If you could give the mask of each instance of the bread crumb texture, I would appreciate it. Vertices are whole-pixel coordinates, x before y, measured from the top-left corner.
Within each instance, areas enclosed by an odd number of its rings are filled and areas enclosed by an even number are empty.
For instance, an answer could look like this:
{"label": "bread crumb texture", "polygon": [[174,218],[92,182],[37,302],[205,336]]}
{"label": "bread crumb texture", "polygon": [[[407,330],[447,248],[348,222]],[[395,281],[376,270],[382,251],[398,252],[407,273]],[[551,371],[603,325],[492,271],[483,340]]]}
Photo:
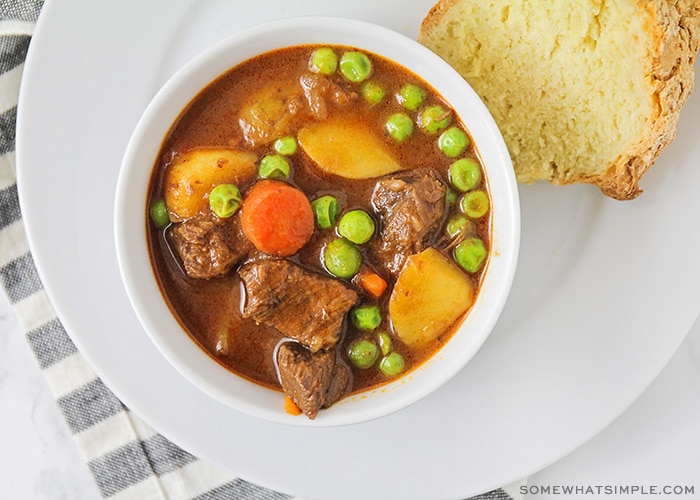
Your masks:
{"label": "bread crumb texture", "polygon": [[640,194],[639,181],[662,150],[674,138],[680,110],[693,88],[693,62],[698,49],[698,32],[700,25],[700,0],[536,0],[440,0],[423,20],[419,41],[441,56],[462,74],[484,101],[501,129],[511,154],[518,181],[528,183],[543,179],[561,185],[582,182],[598,185],[606,195],[622,200],[634,198]]}

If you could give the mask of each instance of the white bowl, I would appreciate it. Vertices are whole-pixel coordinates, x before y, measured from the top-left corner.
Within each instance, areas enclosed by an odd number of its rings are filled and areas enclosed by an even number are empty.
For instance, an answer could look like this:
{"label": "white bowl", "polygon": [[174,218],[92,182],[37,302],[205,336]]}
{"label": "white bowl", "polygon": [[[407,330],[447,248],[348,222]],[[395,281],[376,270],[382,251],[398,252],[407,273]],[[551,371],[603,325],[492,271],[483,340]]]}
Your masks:
{"label": "white bowl", "polygon": [[[351,19],[320,17],[300,17],[266,23],[240,32],[211,47],[176,73],[153,98],[137,125],[126,150],[117,184],[114,221],[117,252],[122,279],[133,308],[148,335],[166,358],[182,375],[203,391],[226,405],[251,415],[276,422],[316,427],[358,423],[386,415],[412,404],[436,389],[460,371],[479,349],[491,331],[503,308],[513,280],[519,251],[520,219],[518,193],[510,157],[499,131],[488,111],[471,87],[442,59],[416,42],[387,28]],[[253,383],[226,370],[200,349],[182,329],[163,299],[150,262],[146,233],[147,193],[153,165],[166,134],[180,113],[199,91],[232,67],[256,55],[283,47],[303,44],[326,44],[352,46],[387,57],[420,76],[451,104],[471,134],[482,159],[492,199],[492,236],[490,261],[474,306],[461,327],[434,357],[417,369],[380,388],[353,395],[320,412],[314,421],[285,413],[280,393]]]}

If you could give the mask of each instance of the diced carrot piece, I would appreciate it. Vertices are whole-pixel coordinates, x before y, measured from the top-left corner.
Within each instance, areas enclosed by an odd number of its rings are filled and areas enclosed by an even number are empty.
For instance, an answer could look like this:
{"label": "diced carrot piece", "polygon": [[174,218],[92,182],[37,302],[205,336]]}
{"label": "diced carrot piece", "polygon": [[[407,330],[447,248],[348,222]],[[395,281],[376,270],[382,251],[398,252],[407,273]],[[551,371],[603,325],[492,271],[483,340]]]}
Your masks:
{"label": "diced carrot piece", "polygon": [[296,404],[289,396],[285,395],[284,400],[284,408],[285,412],[291,415],[296,416],[300,415],[302,413],[300,408]]}
{"label": "diced carrot piece", "polygon": [[255,246],[259,250],[270,255],[279,256],[289,256],[294,254],[308,242],[313,234],[315,227],[314,215],[310,202],[304,193],[298,189],[284,182],[273,180],[263,180],[258,182],[246,193],[241,210],[241,222],[243,233]]}
{"label": "diced carrot piece", "polygon": [[376,299],[380,298],[384,293],[387,287],[387,283],[379,274],[372,272],[362,273],[360,280],[361,286],[365,292]]}

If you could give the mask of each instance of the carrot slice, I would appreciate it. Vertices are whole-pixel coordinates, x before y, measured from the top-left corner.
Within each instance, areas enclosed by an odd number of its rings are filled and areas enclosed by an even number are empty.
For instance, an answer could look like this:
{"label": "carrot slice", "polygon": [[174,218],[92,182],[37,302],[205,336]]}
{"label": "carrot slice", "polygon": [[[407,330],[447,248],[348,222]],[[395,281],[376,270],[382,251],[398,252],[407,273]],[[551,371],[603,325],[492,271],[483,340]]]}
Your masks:
{"label": "carrot slice", "polygon": [[304,193],[298,189],[284,182],[273,180],[263,180],[258,182],[246,193],[241,210],[241,222],[243,233],[255,246],[259,250],[270,255],[279,256],[289,256],[294,254],[309,241],[314,231],[314,215],[310,202]]}
{"label": "carrot slice", "polygon": [[291,415],[296,416],[300,415],[302,412],[300,408],[296,404],[290,396],[284,395],[284,408],[285,412]]}
{"label": "carrot slice", "polygon": [[387,283],[379,274],[372,272],[365,272],[360,278],[360,284],[364,291],[374,298],[379,299],[384,293],[387,287]]}

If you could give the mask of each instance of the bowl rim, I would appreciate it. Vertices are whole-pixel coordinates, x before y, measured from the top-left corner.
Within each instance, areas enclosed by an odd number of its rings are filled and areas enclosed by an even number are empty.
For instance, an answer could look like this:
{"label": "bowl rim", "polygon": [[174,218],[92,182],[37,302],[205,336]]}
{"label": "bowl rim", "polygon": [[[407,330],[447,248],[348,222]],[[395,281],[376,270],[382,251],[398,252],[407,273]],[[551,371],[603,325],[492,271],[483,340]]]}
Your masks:
{"label": "bowl rim", "polygon": [[[498,128],[483,102],[463,78],[441,58],[411,38],[385,27],[365,21],[335,16],[300,16],[266,22],[237,32],[201,52],[171,76],[155,95],[140,118],[128,142],[119,171],[114,200],[114,235],[120,275],[132,308],[152,342],[174,368],[200,390],[222,403],[241,412],[270,421],[298,426],[324,427],[360,423],[388,415],[421,399],[451,379],[471,360],[489,335],[504,307],[513,282],[520,247],[520,212],[518,191],[510,156]],[[383,386],[350,396],[319,413],[315,420],[288,415],[284,411],[279,392],[262,386],[229,371],[212,359],[183,329],[168,307],[155,278],[150,259],[146,236],[146,203],[149,183],[157,154],[168,131],[189,102],[206,86],[226,71],[255,56],[279,48],[309,44],[323,44],[354,47],[393,60],[426,81],[455,109],[473,137],[484,166],[492,200],[492,242],[488,268],[475,302],[463,323],[441,350],[418,368]],[[168,335],[178,329],[183,335]],[[461,332],[470,329],[470,337]]]}

